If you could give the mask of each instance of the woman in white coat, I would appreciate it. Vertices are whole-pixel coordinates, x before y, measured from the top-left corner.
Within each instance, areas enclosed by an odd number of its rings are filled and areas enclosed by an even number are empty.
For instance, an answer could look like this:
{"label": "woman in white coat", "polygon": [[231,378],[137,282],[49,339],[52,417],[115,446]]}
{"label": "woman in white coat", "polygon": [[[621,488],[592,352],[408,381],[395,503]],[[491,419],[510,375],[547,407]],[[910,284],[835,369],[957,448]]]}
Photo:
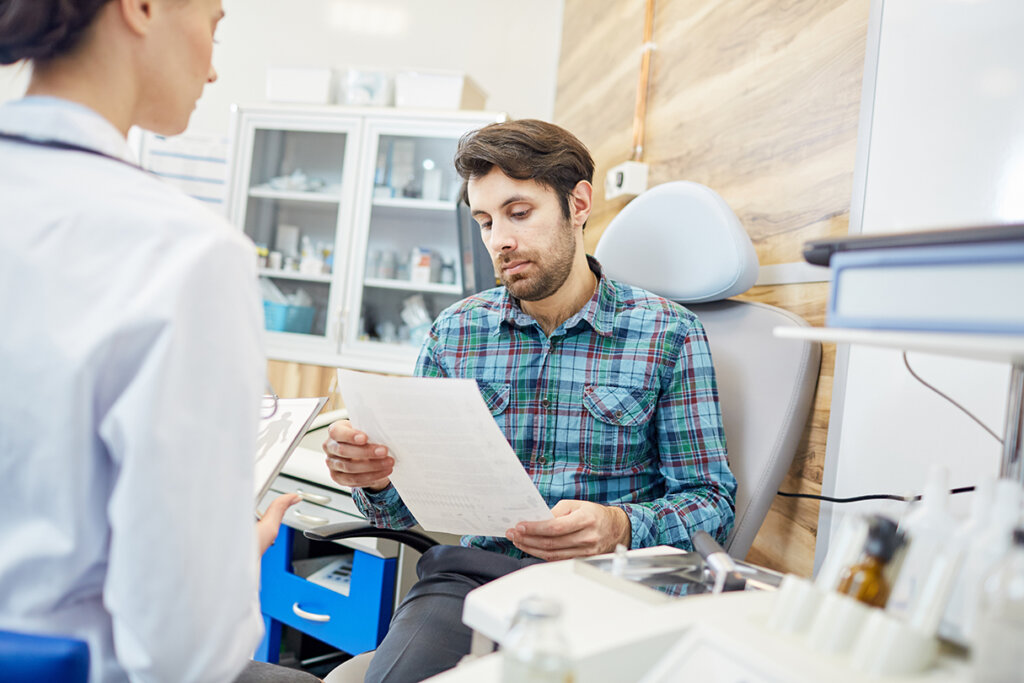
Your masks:
{"label": "woman in white coat", "polygon": [[[26,98],[0,106],[0,451],[0,629],[77,636],[90,644],[91,681],[214,681],[249,680],[292,680],[290,670],[247,665],[263,631],[258,605],[258,553],[272,541],[291,498],[280,499],[256,529],[253,524],[253,458],[265,368],[261,339],[262,320],[252,244],[222,219],[134,165],[124,136],[133,124],[169,136],[183,131],[204,85],[217,77],[210,63],[214,32],[223,14],[220,0],[0,0],[0,64],[30,61],[32,72]],[[294,680],[316,680],[298,671]]]}

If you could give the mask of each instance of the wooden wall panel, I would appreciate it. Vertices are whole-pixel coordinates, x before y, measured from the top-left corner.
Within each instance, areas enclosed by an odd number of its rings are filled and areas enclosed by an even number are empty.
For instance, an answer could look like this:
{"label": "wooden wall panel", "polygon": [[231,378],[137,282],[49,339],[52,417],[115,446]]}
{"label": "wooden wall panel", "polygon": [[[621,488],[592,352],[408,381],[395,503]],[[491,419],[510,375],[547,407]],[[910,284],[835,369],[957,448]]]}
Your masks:
{"label": "wooden wall panel", "polygon": [[[651,185],[682,178],[711,186],[730,204],[754,241],[762,265],[799,261],[804,240],[847,232],[869,4],[869,0],[657,0],[644,158],[651,165]],[[597,166],[595,207],[585,234],[591,252],[608,222],[627,203],[625,199],[604,201],[602,188],[605,171],[632,155],[632,122],[643,31],[643,0],[566,0],[554,121],[577,134],[592,150]],[[811,575],[818,510],[816,502],[778,497],[748,558],[780,570]],[[814,411],[782,490],[820,493],[835,352],[833,345],[825,345]],[[787,308],[818,326],[823,322],[827,284],[756,287],[742,297]]]}
{"label": "wooden wall panel", "polygon": [[323,410],[328,411],[343,407],[338,394],[334,392],[336,369],[332,368],[281,361],[272,360],[268,362],[268,378],[276,393],[283,398],[323,396],[330,396]]}

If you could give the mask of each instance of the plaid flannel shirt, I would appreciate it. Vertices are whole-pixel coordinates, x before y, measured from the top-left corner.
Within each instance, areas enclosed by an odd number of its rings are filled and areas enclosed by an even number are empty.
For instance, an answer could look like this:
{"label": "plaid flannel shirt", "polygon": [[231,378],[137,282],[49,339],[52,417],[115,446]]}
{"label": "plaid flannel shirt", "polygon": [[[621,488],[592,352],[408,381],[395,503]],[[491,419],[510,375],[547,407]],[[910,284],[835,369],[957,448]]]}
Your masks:
{"label": "plaid flannel shirt", "polygon": [[[736,482],[726,463],[726,448],[712,359],[703,327],[693,312],[647,291],[604,278],[598,263],[590,257],[591,268],[600,279],[593,296],[585,306],[548,336],[503,287],[490,289],[456,303],[437,318],[419,356],[416,375],[475,379],[491,412],[546,502],[552,506],[561,499],[579,499],[623,508],[632,524],[632,549],[664,544],[691,550],[690,533],[702,528],[723,543],[733,524]],[[354,489],[354,501],[372,524],[380,527],[407,528],[417,523],[392,486],[378,493]],[[466,536],[461,543],[520,557],[522,553],[503,537]]]}

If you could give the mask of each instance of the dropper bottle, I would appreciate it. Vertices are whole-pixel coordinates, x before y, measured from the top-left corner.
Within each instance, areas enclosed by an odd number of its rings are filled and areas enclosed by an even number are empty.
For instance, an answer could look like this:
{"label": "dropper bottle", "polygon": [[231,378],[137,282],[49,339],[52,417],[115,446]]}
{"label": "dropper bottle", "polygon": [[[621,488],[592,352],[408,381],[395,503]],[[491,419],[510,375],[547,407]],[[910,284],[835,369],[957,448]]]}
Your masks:
{"label": "dropper bottle", "polygon": [[838,592],[847,595],[867,605],[875,607],[884,607],[888,599],[891,587],[884,573],[886,566],[903,542],[903,536],[898,532],[896,523],[891,519],[881,516],[874,516],[869,519],[868,533],[862,557],[859,561],[843,572],[837,587]]}

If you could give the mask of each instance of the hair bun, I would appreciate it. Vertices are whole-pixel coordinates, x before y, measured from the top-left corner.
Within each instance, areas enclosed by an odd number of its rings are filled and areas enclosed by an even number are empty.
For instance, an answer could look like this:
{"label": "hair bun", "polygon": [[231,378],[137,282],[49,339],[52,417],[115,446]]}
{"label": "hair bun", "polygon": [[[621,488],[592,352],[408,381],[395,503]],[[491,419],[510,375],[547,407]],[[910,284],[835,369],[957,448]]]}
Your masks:
{"label": "hair bun", "polygon": [[46,60],[68,52],[74,47],[84,30],[92,21],[98,11],[108,0],[0,0],[0,64],[11,64],[24,59],[35,60]]}

